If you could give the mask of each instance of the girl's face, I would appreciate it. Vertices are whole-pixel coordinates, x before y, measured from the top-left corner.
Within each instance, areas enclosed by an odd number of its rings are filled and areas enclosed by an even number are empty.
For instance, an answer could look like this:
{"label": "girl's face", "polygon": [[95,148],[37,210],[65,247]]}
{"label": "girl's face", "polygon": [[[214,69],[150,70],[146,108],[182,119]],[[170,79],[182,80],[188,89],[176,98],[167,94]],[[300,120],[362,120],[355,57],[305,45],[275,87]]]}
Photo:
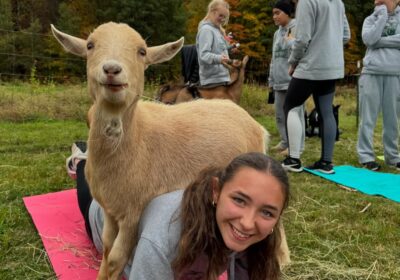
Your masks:
{"label": "girl's face", "polygon": [[240,252],[246,249],[250,246],[266,238],[272,231],[279,219],[284,203],[284,196],[281,185],[277,179],[271,175],[248,167],[242,167],[230,181],[225,184],[220,192],[214,189],[213,196],[216,206],[216,216],[217,224],[225,244],[228,249],[236,252]]}
{"label": "girl's face", "polygon": [[375,6],[382,5],[386,5],[387,8],[390,12],[394,10],[396,6],[399,2],[398,0],[374,0],[374,2]]}
{"label": "girl's face", "polygon": [[219,5],[212,11],[210,15],[210,19],[213,24],[217,26],[221,26],[221,25],[225,24],[226,21],[229,15],[229,11],[225,6]]}
{"label": "girl's face", "polygon": [[280,26],[285,26],[289,23],[290,19],[289,15],[286,14],[286,13],[279,9],[275,8],[273,8],[273,18],[275,25]]}

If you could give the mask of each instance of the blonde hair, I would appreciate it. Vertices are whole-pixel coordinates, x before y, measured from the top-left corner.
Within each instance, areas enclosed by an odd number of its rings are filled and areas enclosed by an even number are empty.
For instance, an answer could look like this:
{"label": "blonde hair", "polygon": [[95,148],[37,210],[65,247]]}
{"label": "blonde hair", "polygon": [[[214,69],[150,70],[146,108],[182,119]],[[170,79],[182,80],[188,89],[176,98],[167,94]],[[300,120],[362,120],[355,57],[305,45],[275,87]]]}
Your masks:
{"label": "blonde hair", "polygon": [[[229,20],[229,11],[230,7],[228,3],[226,1],[222,0],[212,0],[208,5],[207,13],[204,19],[202,20],[207,20],[212,12],[213,12],[220,6],[224,7],[228,10],[228,14],[224,21],[223,26],[227,25]],[[222,30],[223,30],[222,26],[221,29]]]}

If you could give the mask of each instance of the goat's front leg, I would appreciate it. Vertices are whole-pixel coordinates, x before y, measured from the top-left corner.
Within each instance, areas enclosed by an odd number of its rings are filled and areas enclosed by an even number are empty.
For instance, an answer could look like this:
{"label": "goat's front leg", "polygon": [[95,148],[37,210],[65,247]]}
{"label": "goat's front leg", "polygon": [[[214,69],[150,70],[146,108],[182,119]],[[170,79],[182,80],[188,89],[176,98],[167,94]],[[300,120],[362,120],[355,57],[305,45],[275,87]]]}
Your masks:
{"label": "goat's front leg", "polygon": [[104,223],[102,236],[103,248],[103,256],[100,267],[98,275],[96,279],[99,280],[107,280],[108,278],[107,276],[109,271],[108,264],[108,258],[112,248],[115,240],[118,233],[118,225],[114,219],[111,216],[104,212]]}
{"label": "goat's front leg", "polygon": [[278,250],[278,261],[281,267],[282,267],[289,264],[291,260],[290,259],[290,252],[288,246],[285,232],[282,221],[280,220],[278,225],[280,233],[281,241],[280,247]]}
{"label": "goat's front leg", "polygon": [[119,223],[119,231],[112,248],[108,257],[108,275],[110,280],[118,280],[125,266],[128,262],[133,250],[134,245],[137,243],[137,225],[138,221],[132,221],[132,216],[129,220],[126,219]]}

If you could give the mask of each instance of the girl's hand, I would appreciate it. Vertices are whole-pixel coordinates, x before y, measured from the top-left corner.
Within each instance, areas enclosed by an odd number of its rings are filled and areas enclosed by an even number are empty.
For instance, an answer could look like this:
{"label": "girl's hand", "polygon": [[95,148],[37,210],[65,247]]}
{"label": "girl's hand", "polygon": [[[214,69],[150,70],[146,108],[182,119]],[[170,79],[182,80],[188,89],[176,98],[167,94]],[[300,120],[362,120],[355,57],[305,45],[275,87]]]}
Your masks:
{"label": "girl's hand", "polygon": [[289,68],[288,72],[289,76],[292,76],[294,72],[296,67],[294,65],[290,65]]}
{"label": "girl's hand", "polygon": [[222,54],[221,57],[221,63],[229,63],[230,59],[228,58],[230,57],[224,54]]}
{"label": "girl's hand", "polygon": [[375,2],[375,6],[374,13],[378,15],[380,14],[384,14],[387,13],[387,8],[386,4],[379,0],[378,0],[376,1]]}
{"label": "girl's hand", "polygon": [[293,30],[289,29],[285,37],[285,38],[286,41],[290,41],[295,39],[292,33],[292,31]]}

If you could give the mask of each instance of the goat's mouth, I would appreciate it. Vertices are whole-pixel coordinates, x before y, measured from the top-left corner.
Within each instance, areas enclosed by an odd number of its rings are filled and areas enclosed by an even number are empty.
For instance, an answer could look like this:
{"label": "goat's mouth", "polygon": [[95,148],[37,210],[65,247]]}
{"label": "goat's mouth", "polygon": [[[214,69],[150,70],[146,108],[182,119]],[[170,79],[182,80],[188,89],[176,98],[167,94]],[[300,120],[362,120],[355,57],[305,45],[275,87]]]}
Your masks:
{"label": "goat's mouth", "polygon": [[102,83],[101,85],[110,90],[114,92],[116,92],[128,87],[128,84],[126,83]]}

